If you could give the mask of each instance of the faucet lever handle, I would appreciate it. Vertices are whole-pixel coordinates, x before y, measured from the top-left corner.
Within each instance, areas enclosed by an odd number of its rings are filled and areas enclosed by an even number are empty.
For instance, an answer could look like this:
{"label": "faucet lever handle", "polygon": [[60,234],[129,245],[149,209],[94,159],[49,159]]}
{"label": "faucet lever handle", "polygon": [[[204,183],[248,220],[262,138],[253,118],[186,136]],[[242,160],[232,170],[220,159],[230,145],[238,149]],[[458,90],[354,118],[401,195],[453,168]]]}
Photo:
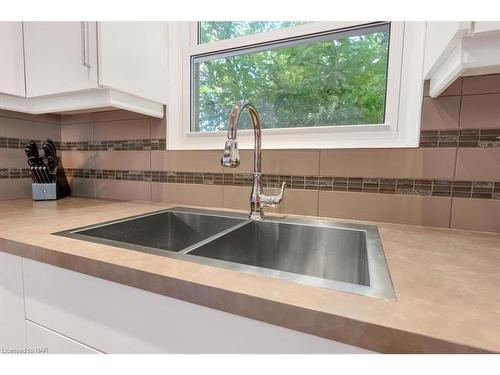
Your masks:
{"label": "faucet lever handle", "polygon": [[282,201],[287,184],[288,183],[284,182],[282,184],[280,193],[277,195],[268,195],[262,194],[261,199],[261,203],[266,206],[269,207],[275,208]]}
{"label": "faucet lever handle", "polygon": [[277,203],[280,203],[284,196],[284,194],[287,184],[287,182],[283,182],[282,184],[280,193],[275,197],[280,201]]}

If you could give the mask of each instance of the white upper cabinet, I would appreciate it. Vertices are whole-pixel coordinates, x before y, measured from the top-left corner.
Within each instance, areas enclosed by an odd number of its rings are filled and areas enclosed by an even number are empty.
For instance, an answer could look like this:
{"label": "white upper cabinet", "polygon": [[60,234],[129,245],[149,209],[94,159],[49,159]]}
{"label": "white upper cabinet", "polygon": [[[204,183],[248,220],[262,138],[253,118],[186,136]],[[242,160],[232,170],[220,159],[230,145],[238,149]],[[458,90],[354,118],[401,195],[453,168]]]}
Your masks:
{"label": "white upper cabinet", "polygon": [[35,97],[98,88],[96,22],[24,22],[24,36],[27,89],[27,97]]}
{"label": "white upper cabinet", "polygon": [[109,87],[160,103],[167,103],[167,77],[168,71],[167,64],[168,60],[167,49],[167,22],[98,22],[99,48],[99,84],[105,87]]}
{"label": "white upper cabinet", "polygon": [[435,72],[441,63],[453,49],[457,46],[459,42],[465,35],[470,34],[472,22],[448,21],[439,21],[435,22],[427,22],[426,27],[426,45],[424,61],[424,76],[430,76]]}
{"label": "white upper cabinet", "polygon": [[430,80],[429,93],[430,97],[437,97],[453,82],[460,76],[488,74],[500,72],[500,22],[475,22],[451,21],[449,22],[427,22],[425,55],[424,62],[424,78]]}
{"label": "white upper cabinet", "polygon": [[24,62],[23,53],[23,27],[22,22],[0,22],[0,93],[19,96],[25,96]]}
{"label": "white upper cabinet", "polygon": [[164,117],[164,106],[167,102],[167,77],[168,69],[167,46],[167,22],[75,22],[0,22],[0,39],[2,47],[0,51],[0,109],[5,109],[36,114],[41,113],[72,113],[105,108],[125,109],[157,117]]}

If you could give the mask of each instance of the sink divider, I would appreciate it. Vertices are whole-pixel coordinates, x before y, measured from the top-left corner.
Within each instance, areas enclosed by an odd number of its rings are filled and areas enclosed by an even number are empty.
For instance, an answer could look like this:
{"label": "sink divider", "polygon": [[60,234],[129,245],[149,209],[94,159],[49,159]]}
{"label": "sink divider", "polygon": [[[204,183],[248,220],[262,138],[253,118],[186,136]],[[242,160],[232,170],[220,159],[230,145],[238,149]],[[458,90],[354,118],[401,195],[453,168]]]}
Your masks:
{"label": "sink divider", "polygon": [[243,226],[247,225],[253,221],[254,220],[247,219],[242,222],[235,225],[223,231],[194,244],[186,248],[181,251],[177,252],[177,254],[187,254],[192,251],[199,247],[204,245],[229,233]]}

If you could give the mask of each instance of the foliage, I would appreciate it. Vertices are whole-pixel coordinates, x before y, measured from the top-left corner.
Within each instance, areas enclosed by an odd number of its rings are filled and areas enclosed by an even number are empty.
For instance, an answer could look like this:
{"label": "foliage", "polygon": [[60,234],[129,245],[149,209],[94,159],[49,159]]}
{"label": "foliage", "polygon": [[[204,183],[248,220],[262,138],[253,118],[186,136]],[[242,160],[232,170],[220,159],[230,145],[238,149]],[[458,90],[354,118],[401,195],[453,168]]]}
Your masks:
{"label": "foliage", "polygon": [[[260,113],[264,128],[295,127],[354,124],[378,124],[384,122],[385,97],[388,45],[388,30],[337,39],[333,34],[330,40],[310,41],[298,45],[242,54],[195,63],[195,71],[198,87],[197,99],[198,125],[194,130],[209,131],[226,129],[228,116],[235,102],[243,98],[252,102]],[[287,27],[286,23],[275,23],[280,25],[272,25],[268,22],[213,22],[210,27],[201,25],[202,40],[216,40],[233,36],[263,31],[269,28]],[[242,128],[250,128],[250,122],[248,117],[243,119]]]}
{"label": "foliage", "polygon": [[241,36],[280,29],[295,26],[306,23],[305,21],[253,21],[249,22],[243,21],[209,21],[205,22],[200,22],[200,43],[206,43],[218,40],[223,40]]}

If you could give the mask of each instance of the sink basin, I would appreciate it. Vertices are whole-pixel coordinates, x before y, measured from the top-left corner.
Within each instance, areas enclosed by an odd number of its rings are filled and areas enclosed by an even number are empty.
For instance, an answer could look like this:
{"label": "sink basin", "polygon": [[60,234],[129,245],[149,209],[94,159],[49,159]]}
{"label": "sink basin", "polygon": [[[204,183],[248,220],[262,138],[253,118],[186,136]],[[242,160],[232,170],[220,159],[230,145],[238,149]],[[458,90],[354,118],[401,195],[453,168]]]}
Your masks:
{"label": "sink basin", "polygon": [[292,219],[285,218],[278,220],[251,221],[220,236],[190,249],[186,254],[194,261],[235,270],[257,274],[320,287],[336,289],[348,292],[393,300],[395,296],[381,241],[376,226],[333,222],[335,221]]}
{"label": "sink basin", "polygon": [[269,221],[253,221],[218,238],[192,250],[188,254],[274,270],[368,286],[370,285],[365,232],[361,231],[317,226],[293,224]]}
{"label": "sink basin", "polygon": [[115,246],[194,262],[316,286],[387,299],[396,299],[377,227],[373,225],[362,225],[325,220],[310,220],[287,217],[254,221],[242,215],[178,207],[153,213],[56,233],[63,236]]}
{"label": "sink basin", "polygon": [[184,250],[213,236],[222,233],[240,223],[245,222],[244,218],[220,216],[214,216],[206,213],[186,212],[167,210],[154,213],[78,229],[59,233],[67,236],[84,240],[155,253],[162,255],[163,251],[178,252]]}

